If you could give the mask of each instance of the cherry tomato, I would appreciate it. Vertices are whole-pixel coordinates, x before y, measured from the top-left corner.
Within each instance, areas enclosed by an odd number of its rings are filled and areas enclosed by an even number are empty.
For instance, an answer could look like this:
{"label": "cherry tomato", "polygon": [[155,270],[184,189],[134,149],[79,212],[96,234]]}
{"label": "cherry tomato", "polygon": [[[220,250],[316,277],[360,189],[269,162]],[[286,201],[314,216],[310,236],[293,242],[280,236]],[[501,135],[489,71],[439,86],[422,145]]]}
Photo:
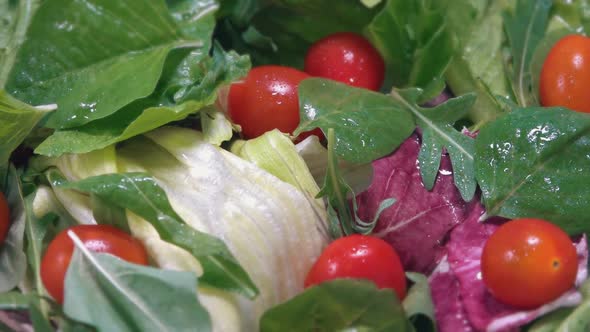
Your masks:
{"label": "cherry tomato", "polygon": [[342,32],[330,35],[314,43],[309,49],[305,57],[304,68],[305,72],[313,76],[317,76],[331,79],[357,87],[378,91],[383,83],[385,71],[385,65],[383,60],[379,53],[366,39],[359,35],[348,32]]}
{"label": "cherry tomato", "polygon": [[557,226],[546,221],[535,219],[517,219],[506,223],[499,227],[486,242],[483,250],[481,262],[483,281],[493,296],[502,302],[517,307],[527,309],[538,307],[557,298],[574,285],[578,267],[578,262],[576,250],[567,234]]}
{"label": "cherry tomato", "polygon": [[129,262],[144,265],[148,265],[148,256],[146,250],[140,242],[121,230],[112,226],[106,225],[77,225],[62,231],[51,241],[42,259],[40,268],[41,278],[49,294],[59,303],[63,303],[64,297],[64,280],[74,249],[74,243],[66,232],[71,229],[81,240],[90,251],[96,252],[109,253]]}
{"label": "cherry tomato", "polygon": [[0,246],[4,241],[5,239],[9,229],[10,221],[10,213],[8,204],[6,199],[3,193],[1,191],[0,194]]}
{"label": "cherry tomato", "polygon": [[355,234],[335,240],[326,248],[312,267],[305,280],[304,285],[306,287],[339,278],[354,278],[371,280],[380,288],[394,289],[401,300],[406,296],[406,284],[405,273],[400,259],[393,247],[383,240],[376,237]]}
{"label": "cherry tomato", "polygon": [[303,72],[289,67],[269,65],[253,68],[242,82],[235,83],[231,86],[228,99],[228,112],[232,121],[242,127],[242,133],[245,138],[254,138],[276,128],[285,133],[292,133],[300,123],[299,113],[298,86],[301,81],[310,76]]}
{"label": "cherry tomato", "polygon": [[590,38],[580,35],[568,35],[557,42],[551,49],[544,62],[541,73],[539,86],[541,103],[544,106],[560,106],[581,112],[590,113],[590,95],[588,92],[588,86],[590,86]]}

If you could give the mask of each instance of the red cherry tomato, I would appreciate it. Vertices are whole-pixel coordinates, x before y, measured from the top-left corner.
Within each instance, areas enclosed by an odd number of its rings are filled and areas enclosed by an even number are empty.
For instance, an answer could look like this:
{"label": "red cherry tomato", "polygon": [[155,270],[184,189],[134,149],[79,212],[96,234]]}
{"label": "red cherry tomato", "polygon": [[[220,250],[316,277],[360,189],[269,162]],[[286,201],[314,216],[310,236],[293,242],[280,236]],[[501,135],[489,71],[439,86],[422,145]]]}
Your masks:
{"label": "red cherry tomato", "polygon": [[81,240],[90,251],[95,252],[109,253],[129,262],[144,265],[148,265],[148,256],[146,250],[140,242],[121,230],[112,226],[106,225],[78,225],[69,228],[59,233],[50,243],[42,259],[40,270],[42,281],[50,295],[59,303],[63,303],[64,297],[64,280],[74,249],[74,243],[66,232],[71,229]]}
{"label": "red cherry tomato", "polygon": [[348,84],[352,86],[378,91],[383,83],[385,71],[385,65],[383,60],[378,52],[366,39],[359,35],[348,32],[343,32],[330,35],[314,43],[309,49],[305,58],[304,69],[309,75],[327,78]]}
{"label": "red cherry tomato", "polygon": [[538,307],[557,298],[574,285],[578,267],[578,262],[576,250],[567,234],[557,226],[546,221],[535,219],[516,219],[499,227],[486,242],[483,250],[481,262],[483,281],[493,296],[502,302],[517,307],[527,309]]}
{"label": "red cherry tomato", "polygon": [[541,104],[544,106],[560,106],[581,112],[590,113],[590,95],[588,92],[588,86],[590,86],[590,38],[580,35],[568,35],[560,40],[553,46],[545,60],[542,68],[539,85]]}
{"label": "red cherry tomato", "polygon": [[4,241],[5,239],[9,229],[10,223],[10,213],[8,204],[6,199],[3,193],[1,191],[0,194],[0,246]]}
{"label": "red cherry tomato", "polygon": [[289,67],[269,65],[253,68],[242,82],[232,84],[228,98],[228,112],[232,121],[242,127],[242,133],[245,138],[254,138],[276,128],[285,133],[292,133],[300,123],[299,113],[298,86],[301,81],[310,76],[303,72]]}
{"label": "red cherry tomato", "polygon": [[337,239],[326,248],[312,267],[305,280],[304,286],[307,287],[337,278],[354,278],[371,280],[380,288],[394,289],[401,300],[406,296],[406,284],[405,273],[400,258],[392,246],[380,238],[357,234]]}

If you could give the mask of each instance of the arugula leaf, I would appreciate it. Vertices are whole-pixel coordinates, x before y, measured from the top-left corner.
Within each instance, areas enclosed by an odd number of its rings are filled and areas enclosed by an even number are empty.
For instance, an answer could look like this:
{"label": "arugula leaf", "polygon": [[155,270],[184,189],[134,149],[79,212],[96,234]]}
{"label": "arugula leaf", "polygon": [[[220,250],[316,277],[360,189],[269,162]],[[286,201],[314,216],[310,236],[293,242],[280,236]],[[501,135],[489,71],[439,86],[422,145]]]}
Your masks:
{"label": "arugula leaf", "polygon": [[412,331],[411,325],[406,318],[401,304],[393,292],[385,289],[379,290],[370,282],[361,280],[343,279],[337,279],[311,287],[296,297],[266,312],[261,319],[261,332],[288,331],[312,332],[353,330],[365,331]]}
{"label": "arugula leaf", "polygon": [[558,225],[571,235],[590,231],[590,225],[587,221],[587,203],[590,199],[590,192],[586,189],[590,181],[590,116],[561,108],[528,108],[518,109],[483,127],[476,140],[475,174],[482,191],[482,196],[488,216],[500,216],[508,218],[535,217],[546,219]]}
{"label": "arugula leaf", "polygon": [[164,270],[132,264],[108,254],[92,254],[73,232],[69,233],[77,248],[68,269],[65,280],[65,289],[64,312],[69,316],[79,321],[94,326],[101,331],[166,331],[189,330],[207,331],[211,329],[211,321],[207,312],[197,299],[197,279],[194,273]]}
{"label": "arugula leaf", "polygon": [[408,279],[415,283],[413,285],[409,290],[405,298],[402,303],[406,314],[411,323],[414,325],[415,331],[423,332],[430,331],[437,331],[434,305],[432,301],[428,278],[422,274],[411,272],[407,272],[406,275]]}
{"label": "arugula leaf", "polygon": [[198,231],[186,224],[176,213],[172,208],[163,189],[149,175],[140,173],[119,173],[91,177],[75,182],[64,182],[57,185],[64,189],[71,189],[94,194],[100,197],[106,202],[129,210],[151,223],[158,232],[163,240],[176,245],[188,251],[197,258],[204,268],[204,275],[200,278],[201,282],[210,286],[239,293],[251,298],[255,297],[258,293],[257,289],[246,272],[235,259],[223,241],[212,236]]}
{"label": "arugula leaf", "polygon": [[[434,0],[388,0],[381,12],[376,15],[370,24],[366,27],[367,35],[383,56],[388,68],[392,84],[397,87],[416,87],[426,88],[433,83],[433,78],[438,78],[442,76],[454,53],[453,41],[445,19],[445,9],[442,1]],[[386,83],[386,88],[392,85]]]}
{"label": "arugula leaf", "polygon": [[0,90],[0,166],[4,165],[8,160],[12,151],[18,147],[46,113],[46,111],[55,108],[51,106],[36,108],[19,101],[11,97],[4,91]]}
{"label": "arugula leaf", "polygon": [[8,174],[8,181],[5,196],[9,207],[11,224],[6,238],[0,247],[0,293],[9,291],[16,287],[20,281],[24,278],[27,262],[23,247],[25,220],[26,217],[21,189],[21,185],[16,170],[10,166]]}
{"label": "arugula leaf", "polygon": [[422,144],[418,159],[420,163],[420,171],[424,185],[429,191],[433,188],[440,165],[443,148],[447,150],[450,156],[454,174],[454,182],[464,200],[469,202],[473,198],[477,185],[474,174],[474,140],[468,136],[456,130],[452,125],[466,115],[475,102],[475,94],[469,94],[454,98],[433,108],[422,108],[415,104],[420,91],[416,90],[412,91],[407,90],[403,91],[393,90],[391,94],[394,98],[415,116],[417,124],[422,130]]}
{"label": "arugula leaf", "polygon": [[49,0],[42,3],[29,26],[24,43],[19,50],[7,84],[7,90],[20,99],[32,104],[58,103],[60,109],[50,116],[46,125],[52,128],[69,128],[82,125],[110,115],[129,103],[152,93],[161,74],[166,57],[172,49],[182,47],[201,47],[203,42],[184,37],[169,14],[163,0],[143,0],[121,1],[93,0],[87,1],[73,0],[63,1]]}
{"label": "arugula leaf", "polygon": [[[35,153],[50,156],[57,156],[67,153],[84,153],[103,148],[110,145],[157,128],[171,122],[186,118],[189,114],[197,112],[206,106],[213,104],[217,97],[216,92],[222,86],[246,74],[250,67],[247,57],[238,55],[234,52],[225,52],[219,47],[215,45],[212,58],[208,57],[199,62],[194,62],[192,58],[175,68],[175,73],[184,73],[188,75],[184,77],[171,75],[166,82],[160,82],[167,87],[148,98],[137,101],[120,111],[110,116],[74,129],[57,131],[36,148]],[[177,100],[171,102],[166,99],[167,93],[173,93],[172,98]],[[163,103],[170,104],[167,106],[157,106]],[[193,57],[189,53],[188,58]]]}
{"label": "arugula leaf", "polygon": [[512,77],[511,83],[513,92],[520,107],[534,106],[534,101],[533,97],[534,93],[531,84],[532,76],[529,70],[530,62],[536,47],[545,34],[547,27],[550,10],[552,6],[552,0],[518,0],[515,9],[513,13],[505,13],[504,20],[506,33],[510,44],[510,48],[512,59],[511,73]]}
{"label": "arugula leaf", "polygon": [[[471,17],[471,24],[465,23],[465,19],[461,20],[457,18],[448,20],[449,24],[453,21],[457,26],[453,27],[453,31],[459,40],[459,47],[445,75],[448,84],[455,95],[461,95],[473,92],[477,93],[477,99],[474,105],[470,110],[469,117],[474,123],[479,124],[495,119],[502,111],[495,99],[494,95],[509,96],[511,92],[505,70],[503,52],[503,47],[504,36],[502,26],[503,21],[502,12],[507,7],[506,0],[491,1],[487,8],[478,9],[482,12]],[[449,5],[449,15],[466,15],[466,1],[452,1]]]}
{"label": "arugula leaf", "polygon": [[54,332],[55,330],[52,325],[48,318],[44,315],[41,309],[34,303],[29,303],[29,315],[34,331],[39,332]]}
{"label": "arugula leaf", "polygon": [[355,88],[330,80],[314,78],[303,80],[299,86],[300,114],[301,122],[294,135],[319,127],[326,133],[330,127],[334,129],[335,135],[335,150],[338,156],[347,161],[360,164],[367,163],[391,153],[398,146],[415,130],[415,124],[411,115],[405,110],[406,106],[388,96],[364,89]]}

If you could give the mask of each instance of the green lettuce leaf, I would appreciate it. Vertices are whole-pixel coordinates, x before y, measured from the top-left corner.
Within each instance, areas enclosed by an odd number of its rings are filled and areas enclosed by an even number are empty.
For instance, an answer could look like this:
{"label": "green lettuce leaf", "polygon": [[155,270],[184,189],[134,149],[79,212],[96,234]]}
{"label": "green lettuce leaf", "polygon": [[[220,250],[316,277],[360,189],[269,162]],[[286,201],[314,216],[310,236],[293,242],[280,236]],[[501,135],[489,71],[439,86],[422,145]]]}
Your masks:
{"label": "green lettuce leaf", "polygon": [[261,320],[261,332],[288,331],[308,332],[341,331],[412,331],[412,327],[405,315],[402,305],[391,290],[379,290],[371,283],[367,281],[343,279],[337,279],[311,287],[301,294],[287,302],[267,311]]}
{"label": "green lettuce leaf", "polygon": [[537,94],[532,89],[532,76],[529,69],[530,64],[534,51],[546,32],[550,11],[552,4],[552,0],[518,0],[516,7],[512,13],[507,12],[504,16],[504,23],[506,32],[510,46],[510,50],[512,58],[511,67],[511,81],[512,89],[518,103],[522,107],[535,106],[534,96]]}
{"label": "green lettuce leaf", "polygon": [[[122,110],[108,117],[74,129],[57,131],[40,145],[35,152],[39,154],[50,156],[57,156],[67,153],[84,153],[103,148],[110,145],[157,128],[170,122],[186,118],[189,114],[197,112],[206,106],[213,104],[217,97],[216,93],[219,88],[246,74],[249,69],[249,62],[247,57],[237,55],[235,52],[225,52],[216,46],[211,57],[207,57],[198,62],[193,59],[174,69],[189,75],[183,78],[172,73],[167,82],[162,82],[166,87],[159,90],[151,97],[135,102]],[[170,92],[172,101],[166,101]],[[169,106],[156,106],[165,102]]]}
{"label": "green lettuce leaf", "polygon": [[[432,0],[388,0],[381,12],[376,15],[370,24],[366,27],[367,35],[383,56],[388,67],[388,71],[391,81],[386,87],[394,86],[400,88],[410,87],[431,88],[433,84],[440,86],[440,80],[433,80],[441,77],[454,54],[454,48],[452,36],[446,22],[444,1]],[[435,97],[432,94],[427,97]]]}
{"label": "green lettuce leaf", "polygon": [[433,332],[437,331],[436,324],[434,303],[433,305],[428,279],[427,277],[419,273],[407,272],[406,275],[408,279],[414,283],[408,292],[402,303],[406,314],[411,323],[414,325],[415,331],[424,332]]}
{"label": "green lettuce leaf", "polygon": [[[497,103],[494,95],[510,96],[511,92],[505,70],[503,50],[504,44],[503,19],[502,14],[507,6],[507,0],[495,1],[478,1],[479,8],[474,4],[472,17],[449,19],[449,23],[454,22],[453,31],[459,42],[458,50],[445,75],[448,84],[456,96],[474,92],[477,94],[477,99],[469,114],[470,120],[479,125],[496,118],[502,110]],[[466,15],[469,11],[469,3],[473,1],[450,1],[449,6],[449,12],[458,15]]]}
{"label": "green lettuce leaf", "polygon": [[6,238],[0,247],[0,293],[9,291],[15,288],[24,277],[26,269],[27,261],[24,250],[24,238],[25,220],[26,216],[20,181],[15,169],[12,167],[9,169],[7,187],[3,191],[9,207],[11,224]]}
{"label": "green lettuce leaf", "polygon": [[13,98],[5,92],[0,89],[0,167],[7,163],[11,153],[21,144],[37,124],[48,111],[54,109],[52,105],[45,107],[35,108],[19,101]]}
{"label": "green lettuce leaf", "polygon": [[529,108],[518,109],[483,127],[476,140],[475,174],[482,191],[482,197],[488,216],[500,216],[508,218],[535,217],[548,220],[558,225],[571,235],[590,231],[590,225],[587,221],[587,203],[590,199],[590,192],[586,189],[590,181],[590,164],[588,160],[590,153],[590,117],[586,114],[559,108]]}
{"label": "green lettuce leaf", "polygon": [[107,254],[94,254],[85,248],[83,243],[77,237],[74,241],[77,248],[68,269],[65,280],[65,288],[64,312],[70,317],[104,331],[130,331],[134,330],[149,331],[163,331],[192,330],[207,331],[211,329],[211,323],[208,314],[198,301],[196,290],[197,279],[194,273],[164,270],[132,264]]}
{"label": "green lettuce leaf", "polygon": [[166,57],[171,50],[180,47],[201,47],[205,42],[185,37],[172,18],[163,0],[148,1],[140,0],[117,2],[101,0],[82,1],[74,0],[64,1],[48,0],[41,4],[28,28],[25,41],[18,52],[5,89],[16,97],[32,104],[59,104],[59,109],[48,118],[47,126],[54,128],[69,128],[79,126],[110,115],[136,99],[148,96],[153,92],[160,77]]}

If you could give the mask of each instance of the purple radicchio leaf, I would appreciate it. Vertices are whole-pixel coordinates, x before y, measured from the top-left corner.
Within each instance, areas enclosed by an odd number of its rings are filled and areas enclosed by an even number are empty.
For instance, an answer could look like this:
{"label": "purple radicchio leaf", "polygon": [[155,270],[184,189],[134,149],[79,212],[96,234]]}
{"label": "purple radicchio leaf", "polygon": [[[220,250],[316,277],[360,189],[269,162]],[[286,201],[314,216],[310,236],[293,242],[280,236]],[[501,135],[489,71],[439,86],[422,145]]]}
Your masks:
{"label": "purple radicchio leaf", "polygon": [[389,198],[396,198],[396,203],[382,213],[374,230],[374,235],[383,238],[395,248],[407,270],[429,274],[445,253],[443,242],[449,231],[464,220],[467,214],[467,204],[463,200],[453,181],[451,163],[447,154],[443,155],[439,172],[432,191],[427,191],[423,185],[417,160],[421,142],[416,134],[407,139],[392,155],[373,162],[374,174],[372,183],[368,190],[357,196],[358,214],[362,220],[372,220],[381,202]]}
{"label": "purple radicchio leaf", "polygon": [[429,283],[431,290],[431,294],[435,309],[435,316],[439,332],[473,332],[474,330],[467,318],[459,293],[459,284],[458,280],[452,271],[446,256],[444,256],[429,278]]}
{"label": "purple radicchio leaf", "polygon": [[[581,302],[582,298],[581,294],[574,288],[568,291],[557,299],[538,308],[531,310],[522,310],[496,301],[488,291],[481,278],[480,258],[485,242],[504,220],[499,218],[487,220],[485,224],[478,221],[480,217],[484,212],[484,208],[480,203],[476,203],[465,222],[453,229],[447,247],[451,273],[455,275],[459,283],[459,297],[471,325],[478,331],[518,331],[520,326],[528,323],[541,316],[558,308],[575,306]],[[576,244],[579,261],[578,275],[576,281],[576,287],[587,278],[587,266],[588,256],[586,238],[582,237]]]}

